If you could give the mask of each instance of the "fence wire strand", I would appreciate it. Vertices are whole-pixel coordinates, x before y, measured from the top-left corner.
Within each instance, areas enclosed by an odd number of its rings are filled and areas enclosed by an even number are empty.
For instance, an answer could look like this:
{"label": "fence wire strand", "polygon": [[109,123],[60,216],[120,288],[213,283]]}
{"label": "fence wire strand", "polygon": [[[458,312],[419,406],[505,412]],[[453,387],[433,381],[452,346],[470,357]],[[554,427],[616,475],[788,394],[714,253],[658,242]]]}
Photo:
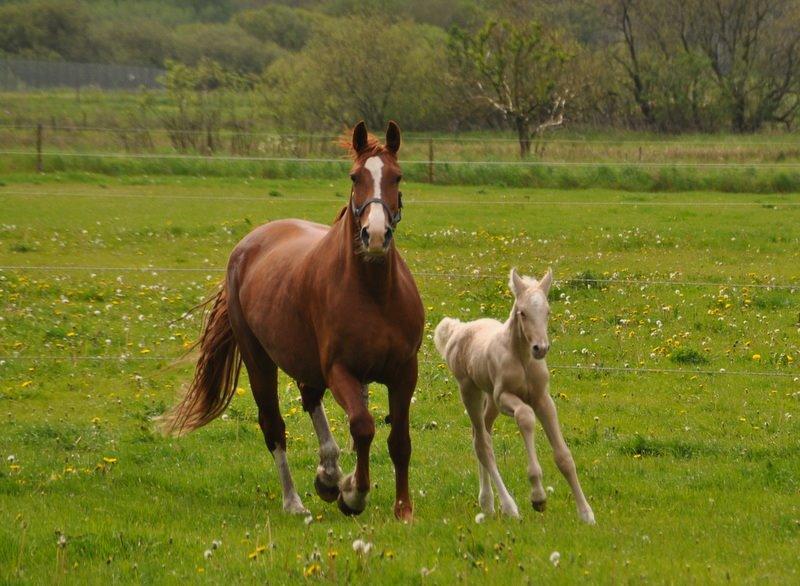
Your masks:
{"label": "fence wire strand", "polygon": [[[477,167],[481,166],[540,167],[569,167],[592,168],[604,167],[657,168],[698,168],[737,169],[754,168],[794,170],[800,168],[800,163],[772,163],[758,162],[738,163],[662,162],[639,161],[635,162],[623,161],[602,162],[594,161],[510,161],[418,159],[403,160],[403,165],[469,166]],[[312,163],[352,165],[349,158],[277,157],[220,155],[199,155],[172,153],[95,153],[44,151],[40,152],[27,150],[0,150],[1,155],[84,158],[188,160],[201,160],[209,162],[230,162],[235,161],[252,162],[301,163]]]}
{"label": "fence wire strand", "polygon": [[[701,287],[747,289],[788,290],[792,291],[800,290],[800,284],[774,283],[740,283],[705,281],[688,281],[609,278],[577,278],[556,279],[555,284],[592,284],[650,286]],[[79,265],[0,265],[0,271],[28,271],[57,272],[61,271],[108,272],[173,273],[222,273],[225,269],[221,267],[122,267]],[[422,271],[412,271],[415,276],[434,279],[462,279],[475,280],[486,279],[505,280],[509,275],[502,273],[465,273]]]}
{"label": "fence wire strand", "polygon": [[[732,376],[755,377],[800,378],[800,373],[791,373],[768,371],[729,370],[722,368],[717,370],[701,369],[655,368],[621,366],[548,364],[548,369],[552,372],[561,370],[622,373],[633,374],[662,374],[696,376]],[[47,361],[51,360],[68,361],[142,362],[179,362],[186,356],[128,356],[86,355],[66,356],[22,355],[20,356],[0,356],[0,364],[18,361]],[[422,359],[418,363],[436,368],[446,368],[445,362],[441,361]]]}

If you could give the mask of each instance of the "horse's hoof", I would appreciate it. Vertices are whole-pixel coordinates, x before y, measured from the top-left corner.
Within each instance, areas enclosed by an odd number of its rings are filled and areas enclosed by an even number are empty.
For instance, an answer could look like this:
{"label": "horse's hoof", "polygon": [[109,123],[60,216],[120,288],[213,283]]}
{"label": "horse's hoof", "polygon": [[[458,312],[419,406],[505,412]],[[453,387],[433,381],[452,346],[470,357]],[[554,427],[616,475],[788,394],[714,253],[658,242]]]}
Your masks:
{"label": "horse's hoof", "polygon": [[349,516],[356,516],[361,514],[364,510],[356,510],[350,507],[345,501],[343,497],[342,493],[339,493],[337,500],[337,504],[339,509],[344,515]]}
{"label": "horse's hoof", "polygon": [[532,506],[535,510],[539,512],[544,512],[546,509],[547,500],[543,500],[541,501],[531,501]]}
{"label": "horse's hoof", "polygon": [[394,513],[396,518],[400,521],[404,523],[411,523],[413,520],[413,510],[410,504],[403,503],[399,503],[395,505]]}
{"label": "horse's hoof", "polygon": [[337,499],[340,493],[338,484],[336,484],[329,486],[322,482],[319,476],[315,476],[314,485],[316,491],[319,497],[324,501],[330,503]]}

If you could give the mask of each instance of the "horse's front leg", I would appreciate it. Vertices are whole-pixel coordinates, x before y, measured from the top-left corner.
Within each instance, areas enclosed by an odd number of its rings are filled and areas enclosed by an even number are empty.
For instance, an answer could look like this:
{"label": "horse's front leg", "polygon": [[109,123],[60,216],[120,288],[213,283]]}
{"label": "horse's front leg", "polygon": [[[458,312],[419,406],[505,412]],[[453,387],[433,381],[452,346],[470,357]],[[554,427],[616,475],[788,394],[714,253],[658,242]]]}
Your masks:
{"label": "horse's front leg", "polygon": [[568,482],[575,498],[579,516],[581,520],[589,524],[595,524],[595,516],[583,493],[577,474],[574,460],[561,432],[554,403],[549,393],[545,390],[535,396],[533,404],[534,409],[541,422],[549,441],[553,448],[553,454],[557,466]]}
{"label": "horse's front leg", "polygon": [[357,458],[355,471],[342,479],[339,485],[340,492],[337,501],[340,510],[347,515],[358,515],[366,508],[367,496],[370,488],[369,467],[369,451],[375,432],[374,420],[368,409],[364,387],[343,367],[334,364],[328,376],[328,384],[334,397],[346,412]]}
{"label": "horse's front leg", "polygon": [[319,442],[319,460],[314,483],[317,494],[326,502],[333,502],[339,495],[339,483],[343,474],[337,462],[341,451],[331,432],[326,414],[322,403],[323,391],[311,388],[306,385],[299,384],[304,408],[310,415],[315,432]]}
{"label": "horse's front leg", "polygon": [[391,424],[391,429],[388,439],[388,449],[395,468],[396,494],[394,513],[397,519],[409,523],[413,518],[413,507],[409,493],[408,480],[408,471],[411,452],[411,443],[409,429],[409,413],[411,400],[416,386],[418,374],[418,366],[416,357],[399,371],[395,381],[388,385],[389,401],[389,416]]}

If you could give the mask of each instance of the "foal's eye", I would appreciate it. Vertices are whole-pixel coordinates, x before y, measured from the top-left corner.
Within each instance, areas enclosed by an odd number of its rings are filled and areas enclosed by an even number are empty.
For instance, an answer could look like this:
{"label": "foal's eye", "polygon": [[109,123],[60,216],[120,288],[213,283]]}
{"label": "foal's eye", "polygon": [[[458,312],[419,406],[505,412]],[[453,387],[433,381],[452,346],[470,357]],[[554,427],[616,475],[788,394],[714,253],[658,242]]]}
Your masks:
{"label": "foal's eye", "polygon": [[399,184],[401,182],[402,178],[402,176],[398,176],[395,181],[396,184]]}
{"label": "foal's eye", "polygon": [[527,317],[525,312],[521,310],[519,312],[519,316],[524,319]]}
{"label": "foal's eye", "polygon": [[357,179],[357,175],[355,173],[351,173],[350,175],[351,181],[355,182]]}

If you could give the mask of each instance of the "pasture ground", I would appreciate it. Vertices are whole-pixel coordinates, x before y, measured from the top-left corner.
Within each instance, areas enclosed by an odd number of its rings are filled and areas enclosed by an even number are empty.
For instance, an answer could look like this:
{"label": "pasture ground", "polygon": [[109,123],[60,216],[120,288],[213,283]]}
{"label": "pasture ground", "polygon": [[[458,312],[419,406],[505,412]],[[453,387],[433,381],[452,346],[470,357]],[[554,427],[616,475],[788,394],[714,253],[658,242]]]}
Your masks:
{"label": "pasture ground", "polygon": [[[172,364],[198,334],[199,317],[172,322],[214,288],[231,248],[253,225],[290,215],[329,223],[346,200],[347,178],[338,181],[6,175],[0,187],[0,577],[2,583],[321,581],[363,583],[456,582],[797,582],[800,578],[800,334],[800,199],[797,195],[673,194],[408,185],[397,243],[416,275],[428,314],[412,423],[415,522],[407,527],[393,520],[393,471],[386,449],[386,390],[373,384],[371,405],[379,424],[370,462],[374,487],[366,513],[349,519],[311,494],[317,449],[309,419],[301,410],[296,387],[284,377],[280,383],[293,474],[314,522],[282,514],[277,474],[264,446],[245,377],[226,417],[182,439],[155,436],[151,419],[172,403],[192,372],[191,362]],[[430,335],[441,316],[505,318],[511,305],[505,277],[512,264],[528,274],[553,266],[557,282],[552,297],[552,393],[598,525],[582,526],[541,431],[537,435],[540,458],[552,495],[544,515],[529,508],[523,444],[511,419],[499,419],[494,440],[501,471],[523,514],[523,520],[489,519],[477,525],[477,479],[469,428],[456,388],[434,350]],[[326,398],[345,471],[353,465],[343,413]],[[589,365],[713,371],[718,374],[619,372],[566,368]],[[358,538],[374,543],[370,556],[358,557],[350,544]],[[624,280],[720,283],[716,285],[640,284]],[[789,283],[797,289],[730,286]],[[557,567],[548,560],[554,550],[562,556]],[[587,278],[613,278],[615,283],[586,282]],[[736,375],[733,371],[759,371],[766,376]]]}

